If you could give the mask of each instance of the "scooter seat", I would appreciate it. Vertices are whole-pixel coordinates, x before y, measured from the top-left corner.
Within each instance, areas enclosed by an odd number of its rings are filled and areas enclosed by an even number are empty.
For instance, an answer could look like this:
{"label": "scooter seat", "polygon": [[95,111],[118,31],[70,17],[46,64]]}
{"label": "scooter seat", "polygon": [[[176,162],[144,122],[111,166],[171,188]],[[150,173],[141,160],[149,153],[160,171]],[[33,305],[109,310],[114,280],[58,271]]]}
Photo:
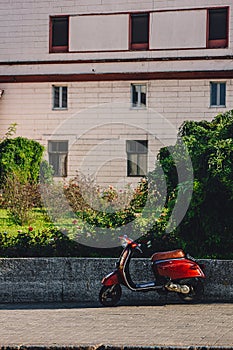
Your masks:
{"label": "scooter seat", "polygon": [[153,254],[151,258],[152,262],[159,260],[172,259],[178,258],[182,258],[185,257],[185,254],[183,250],[182,249],[178,249],[176,250],[164,252],[158,252]]}

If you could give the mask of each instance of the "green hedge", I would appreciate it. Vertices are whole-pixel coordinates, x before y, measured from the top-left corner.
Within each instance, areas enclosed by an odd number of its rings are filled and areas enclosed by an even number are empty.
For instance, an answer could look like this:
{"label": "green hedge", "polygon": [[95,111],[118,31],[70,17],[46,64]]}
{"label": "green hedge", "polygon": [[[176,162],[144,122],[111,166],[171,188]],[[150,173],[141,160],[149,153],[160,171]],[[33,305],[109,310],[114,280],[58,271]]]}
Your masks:
{"label": "green hedge", "polygon": [[14,234],[9,234],[6,232],[0,232],[0,257],[14,258],[25,257],[63,257],[67,256],[74,257],[102,257],[118,256],[121,249],[117,248],[107,249],[101,249],[93,248],[79,244],[77,241],[72,240],[59,230],[55,228],[44,229],[43,231],[35,230],[31,227],[26,231],[17,230],[19,231]]}

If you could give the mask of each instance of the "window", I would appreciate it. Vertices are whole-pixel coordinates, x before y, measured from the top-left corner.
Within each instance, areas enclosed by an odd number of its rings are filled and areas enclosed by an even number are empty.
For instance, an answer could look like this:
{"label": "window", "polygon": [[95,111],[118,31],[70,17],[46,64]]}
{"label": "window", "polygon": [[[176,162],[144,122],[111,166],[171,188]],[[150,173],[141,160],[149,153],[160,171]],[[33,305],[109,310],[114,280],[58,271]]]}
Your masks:
{"label": "window", "polygon": [[128,140],[126,141],[127,161],[127,176],[145,176],[147,172],[147,161],[148,145],[148,141],[142,141]]}
{"label": "window", "polygon": [[225,107],[226,103],[226,83],[224,82],[211,82],[210,85],[210,106],[212,106]]}
{"label": "window", "polygon": [[228,8],[218,8],[216,9],[212,9],[208,10],[208,42],[207,44],[208,48],[224,48],[228,46]]}
{"label": "window", "polygon": [[132,84],[131,87],[131,104],[133,108],[145,108],[146,106],[146,85],[144,84]]}
{"label": "window", "polygon": [[147,13],[139,13],[137,14],[131,14],[130,19],[130,49],[137,50],[144,50],[149,48],[149,14]]}
{"label": "window", "polygon": [[53,86],[53,109],[67,109],[67,87],[65,86]]}
{"label": "window", "polygon": [[49,163],[53,168],[54,172],[54,176],[59,177],[63,177],[67,176],[67,167],[68,147],[68,141],[49,141],[48,144]]}
{"label": "window", "polygon": [[68,27],[69,23],[68,18],[67,16],[61,16],[57,17],[51,17],[50,20],[50,52],[67,52],[68,50]]}

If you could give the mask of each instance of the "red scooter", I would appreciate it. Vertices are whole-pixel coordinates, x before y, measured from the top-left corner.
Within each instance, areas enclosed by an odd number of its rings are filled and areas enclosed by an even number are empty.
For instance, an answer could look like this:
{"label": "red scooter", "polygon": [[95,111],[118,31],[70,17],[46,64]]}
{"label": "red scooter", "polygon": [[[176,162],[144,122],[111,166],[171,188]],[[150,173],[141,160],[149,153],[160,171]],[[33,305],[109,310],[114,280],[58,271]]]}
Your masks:
{"label": "red scooter", "polygon": [[122,292],[121,285],[125,286],[132,291],[140,291],[144,292],[154,290],[162,295],[171,292],[175,292],[184,302],[192,302],[200,300],[204,291],[203,281],[205,275],[201,268],[193,258],[180,249],[164,252],[156,252],[151,256],[152,268],[155,278],[153,281],[140,283],[134,283],[131,278],[129,270],[129,266],[132,255],[138,249],[142,254],[141,245],[126,236],[120,236],[121,244],[124,249],[123,250],[116,265],[116,269],[112,272],[103,278],[102,283],[103,285],[99,294],[99,300],[102,305],[107,306],[115,306],[120,300]]}

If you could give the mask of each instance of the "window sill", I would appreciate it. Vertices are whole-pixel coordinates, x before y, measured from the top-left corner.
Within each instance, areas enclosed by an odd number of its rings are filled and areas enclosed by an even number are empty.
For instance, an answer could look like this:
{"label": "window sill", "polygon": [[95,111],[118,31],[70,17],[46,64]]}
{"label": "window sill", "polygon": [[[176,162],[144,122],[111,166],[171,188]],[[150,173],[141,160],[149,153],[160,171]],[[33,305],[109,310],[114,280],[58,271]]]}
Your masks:
{"label": "window sill", "polygon": [[67,108],[52,108],[53,111],[66,111],[69,109]]}
{"label": "window sill", "polygon": [[145,106],[131,106],[130,109],[133,110],[145,110],[148,108]]}
{"label": "window sill", "polygon": [[209,108],[226,108],[226,105],[210,105]]}

